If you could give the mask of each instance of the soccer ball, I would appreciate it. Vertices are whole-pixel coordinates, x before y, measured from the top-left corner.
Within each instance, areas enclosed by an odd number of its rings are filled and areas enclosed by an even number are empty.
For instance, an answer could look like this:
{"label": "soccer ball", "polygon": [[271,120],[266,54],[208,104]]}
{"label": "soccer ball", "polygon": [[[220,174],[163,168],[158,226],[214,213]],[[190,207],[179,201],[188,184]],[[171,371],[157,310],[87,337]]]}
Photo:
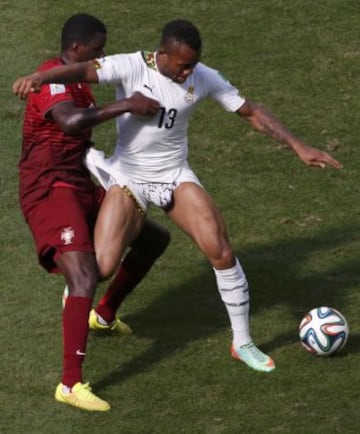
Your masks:
{"label": "soccer ball", "polygon": [[349,333],[349,328],[345,317],[338,311],[329,307],[319,307],[313,309],[304,316],[299,326],[299,334],[302,345],[311,353],[318,356],[328,356],[340,352],[344,347],[347,341]]}

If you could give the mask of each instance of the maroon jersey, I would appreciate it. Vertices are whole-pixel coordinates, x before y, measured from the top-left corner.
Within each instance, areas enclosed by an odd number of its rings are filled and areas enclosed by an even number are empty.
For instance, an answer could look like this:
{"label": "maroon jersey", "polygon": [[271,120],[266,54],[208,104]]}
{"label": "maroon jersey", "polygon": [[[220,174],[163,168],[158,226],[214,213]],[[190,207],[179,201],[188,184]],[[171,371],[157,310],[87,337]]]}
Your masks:
{"label": "maroon jersey", "polygon": [[[25,215],[38,201],[47,196],[51,187],[56,183],[65,183],[74,188],[85,191],[93,189],[94,185],[87,170],[83,164],[83,158],[86,150],[90,144],[91,129],[83,130],[77,134],[71,135],[64,134],[56,123],[52,120],[50,111],[56,104],[66,101],[73,101],[77,107],[92,107],[95,103],[89,84],[79,83],[66,85],[58,84],[47,84],[42,86],[40,93],[31,93],[28,97],[24,117],[22,151],[19,163],[19,173],[20,177],[19,188],[21,206]],[[37,70],[44,71],[63,64],[61,58],[54,58],[43,63]]]}

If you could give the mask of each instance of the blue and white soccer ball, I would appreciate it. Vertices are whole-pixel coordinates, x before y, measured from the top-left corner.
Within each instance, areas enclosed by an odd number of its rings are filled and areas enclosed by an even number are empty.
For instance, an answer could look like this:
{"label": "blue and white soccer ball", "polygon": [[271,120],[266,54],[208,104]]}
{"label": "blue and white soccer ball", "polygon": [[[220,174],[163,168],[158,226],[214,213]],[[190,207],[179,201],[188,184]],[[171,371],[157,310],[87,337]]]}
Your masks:
{"label": "blue and white soccer ball", "polygon": [[318,356],[328,356],[340,352],[346,344],[349,334],[349,328],[345,318],[338,310],[328,307],[319,307],[313,309],[304,316],[299,326],[299,334],[302,345],[311,353]]}

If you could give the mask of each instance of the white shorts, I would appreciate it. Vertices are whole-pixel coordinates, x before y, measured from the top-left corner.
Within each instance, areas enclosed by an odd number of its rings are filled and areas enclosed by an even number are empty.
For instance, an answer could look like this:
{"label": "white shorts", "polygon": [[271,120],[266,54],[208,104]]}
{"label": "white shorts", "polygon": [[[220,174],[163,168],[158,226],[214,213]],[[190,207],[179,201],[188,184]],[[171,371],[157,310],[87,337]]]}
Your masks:
{"label": "white shorts", "polygon": [[102,186],[107,190],[114,185],[118,185],[123,188],[126,193],[133,197],[141,211],[145,213],[151,203],[159,208],[166,208],[171,205],[174,190],[182,183],[187,182],[191,182],[203,187],[198,178],[189,166],[182,167],[178,169],[169,171],[169,179],[172,182],[139,182],[135,180],[128,174],[117,169],[115,170],[110,160],[105,158],[104,153],[93,148],[90,148],[85,159],[85,163],[89,170],[97,179]]}

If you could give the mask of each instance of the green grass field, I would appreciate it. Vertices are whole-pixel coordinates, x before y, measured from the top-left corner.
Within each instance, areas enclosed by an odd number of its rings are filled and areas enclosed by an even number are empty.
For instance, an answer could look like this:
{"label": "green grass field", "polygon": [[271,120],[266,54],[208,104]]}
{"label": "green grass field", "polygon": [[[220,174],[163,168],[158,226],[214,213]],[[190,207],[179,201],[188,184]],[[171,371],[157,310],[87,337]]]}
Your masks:
{"label": "green grass field", "polygon": [[[0,433],[187,434],[301,434],[359,433],[360,427],[359,405],[360,357],[360,256],[359,125],[360,101],[359,0],[210,0],[188,1],[81,1],[0,0],[0,16],[2,36],[1,96],[0,261],[1,282]],[[218,296],[211,268],[189,240],[156,209],[150,215],[170,228],[174,239],[167,252],[123,306],[122,315],[136,332],[128,338],[90,336],[84,374],[98,394],[111,402],[112,410],[106,414],[91,414],[58,404],[52,397],[61,373],[61,296],[64,283],[61,276],[48,276],[38,265],[30,234],[22,218],[17,201],[17,162],[20,150],[23,103],[12,95],[11,86],[16,77],[32,72],[39,62],[58,52],[60,27],[67,17],[82,10],[103,18],[109,30],[107,53],[156,48],[163,23],[179,16],[194,20],[204,37],[203,61],[219,69],[251,99],[263,103],[309,144],[328,150],[345,165],[343,171],[308,169],[287,150],[257,133],[210,101],[201,105],[190,127],[190,159],[192,165],[223,211],[235,250],[242,262],[251,284],[251,322],[253,339],[276,359],[277,370],[269,375],[254,372],[229,358],[230,333],[226,312]],[[345,350],[334,358],[317,358],[307,353],[298,342],[297,326],[305,312],[318,305],[330,305],[340,310],[347,318],[352,332]],[[115,130],[112,122],[95,129],[97,145],[110,153],[115,139]],[[113,100],[112,87],[95,88],[98,103]]]}

